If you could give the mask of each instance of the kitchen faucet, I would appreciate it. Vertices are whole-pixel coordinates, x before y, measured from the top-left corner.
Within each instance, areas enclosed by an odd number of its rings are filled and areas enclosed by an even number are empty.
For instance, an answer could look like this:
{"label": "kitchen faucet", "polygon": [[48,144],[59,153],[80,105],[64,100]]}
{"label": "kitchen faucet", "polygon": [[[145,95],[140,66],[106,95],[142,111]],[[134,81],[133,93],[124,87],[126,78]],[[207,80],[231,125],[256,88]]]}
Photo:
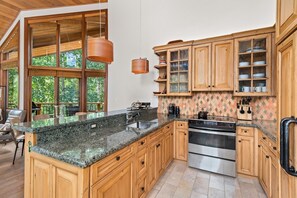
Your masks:
{"label": "kitchen faucet", "polygon": [[136,121],[135,120],[137,116],[138,118],[140,115],[140,113],[138,112],[130,112],[126,114],[126,124],[127,124],[132,120]]}

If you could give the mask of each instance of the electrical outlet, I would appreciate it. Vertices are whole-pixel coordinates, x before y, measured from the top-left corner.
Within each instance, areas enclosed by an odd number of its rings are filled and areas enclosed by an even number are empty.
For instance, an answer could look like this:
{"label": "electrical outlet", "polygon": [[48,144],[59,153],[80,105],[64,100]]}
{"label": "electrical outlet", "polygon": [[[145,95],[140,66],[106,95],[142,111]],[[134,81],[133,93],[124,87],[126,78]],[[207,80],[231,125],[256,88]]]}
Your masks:
{"label": "electrical outlet", "polygon": [[91,129],[93,129],[97,127],[97,124],[92,124],[91,127]]}

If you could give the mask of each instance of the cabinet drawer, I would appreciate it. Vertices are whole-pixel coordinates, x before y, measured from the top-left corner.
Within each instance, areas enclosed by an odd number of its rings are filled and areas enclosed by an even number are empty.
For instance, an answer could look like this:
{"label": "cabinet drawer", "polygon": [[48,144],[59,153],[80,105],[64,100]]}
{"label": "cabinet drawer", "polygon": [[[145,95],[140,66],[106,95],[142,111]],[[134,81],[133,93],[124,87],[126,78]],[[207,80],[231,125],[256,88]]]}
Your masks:
{"label": "cabinet drawer", "polygon": [[91,176],[90,187],[98,181],[104,178],[107,174],[111,172],[120,165],[128,159],[134,154],[134,144],[131,145],[126,147],[119,151],[118,151],[110,156],[107,157],[91,166],[90,174]]}
{"label": "cabinet drawer", "polygon": [[137,191],[136,189],[137,196],[135,197],[139,198],[143,198],[146,197],[148,191],[147,187],[148,189],[147,184],[147,177],[145,174],[144,176],[138,179],[137,184]]}
{"label": "cabinet drawer", "polygon": [[270,142],[268,138],[265,134],[264,135],[262,131],[260,134],[259,132],[259,141],[261,141],[264,145],[265,143],[266,147],[269,147],[270,146]]}
{"label": "cabinet drawer", "polygon": [[137,141],[137,151],[139,151],[146,147],[148,143],[147,142],[147,137],[142,138],[141,140]]}
{"label": "cabinet drawer", "polygon": [[237,130],[238,135],[246,136],[250,136],[253,137],[254,135],[254,128],[246,127],[238,127]]}
{"label": "cabinet drawer", "polygon": [[277,156],[277,144],[271,140],[269,138],[268,142],[269,140],[269,145],[268,145],[271,152],[276,156]]}
{"label": "cabinet drawer", "polygon": [[155,132],[154,132],[148,136],[148,140],[149,144],[151,142],[157,141],[163,133],[163,129],[164,128],[160,129]]}
{"label": "cabinet drawer", "polygon": [[147,149],[145,149],[141,150],[141,151],[137,153],[137,178],[138,178],[147,172],[147,163],[148,165],[147,156]]}
{"label": "cabinet drawer", "polygon": [[171,124],[167,124],[167,125],[163,127],[163,130],[165,133],[173,129],[173,123],[169,123]]}
{"label": "cabinet drawer", "polygon": [[176,128],[181,129],[188,129],[188,122],[178,121],[176,123]]}

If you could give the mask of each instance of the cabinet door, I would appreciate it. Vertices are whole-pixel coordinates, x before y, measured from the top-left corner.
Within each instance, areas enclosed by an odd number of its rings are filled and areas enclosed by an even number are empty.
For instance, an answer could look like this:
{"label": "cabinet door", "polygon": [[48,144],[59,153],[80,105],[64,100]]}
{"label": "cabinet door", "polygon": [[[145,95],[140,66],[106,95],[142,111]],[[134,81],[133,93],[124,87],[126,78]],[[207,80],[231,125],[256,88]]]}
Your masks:
{"label": "cabinet door", "polygon": [[137,173],[137,178],[138,178],[143,175],[146,174],[147,170],[148,163],[148,159],[147,155],[148,157],[147,149],[145,148],[140,151],[138,151],[136,159],[137,161],[136,167]]}
{"label": "cabinet door", "polygon": [[156,181],[156,160],[155,158],[156,154],[156,150],[155,148],[156,144],[152,144],[148,149],[148,178],[147,176],[148,180],[148,186],[149,190],[152,188]]}
{"label": "cabinet door", "polygon": [[233,61],[233,40],[227,40],[229,41],[218,42],[214,42],[212,45],[212,84],[211,82],[212,87],[212,91],[226,91],[233,90],[233,76],[234,72]]}
{"label": "cabinet door", "polygon": [[170,143],[171,139],[171,135],[170,134],[172,133],[167,132],[165,135],[164,141],[163,154],[163,168],[165,169],[167,167],[171,160],[170,158],[171,156],[171,151],[170,147],[172,144]]}
{"label": "cabinet door", "polygon": [[176,132],[175,147],[176,151],[175,152],[176,156],[175,154],[176,159],[181,160],[187,161],[188,157],[188,131],[184,129],[179,129],[177,128],[175,132]]}
{"label": "cabinet door", "polygon": [[270,167],[271,175],[270,179],[271,178],[270,188],[271,198],[278,198],[279,196],[279,168],[278,159],[272,155],[271,156],[271,162]]}
{"label": "cabinet door", "polygon": [[134,170],[133,169],[133,161],[134,160],[130,159],[124,162],[124,163],[109,174],[103,179],[97,183],[92,187],[91,188],[91,197],[94,198],[102,198],[121,197],[130,198],[134,197],[133,194],[133,190],[134,186],[133,182],[135,182],[133,175]]}
{"label": "cabinet door", "polygon": [[278,41],[287,35],[293,30],[297,23],[297,1],[295,0],[277,0],[277,12],[276,31],[277,41]]}
{"label": "cabinet door", "polygon": [[288,175],[281,167],[280,170],[280,197],[283,198],[295,198],[294,193],[294,179],[293,177]]}
{"label": "cabinet door", "polygon": [[30,192],[33,193],[30,197],[32,196],[32,198],[40,198],[40,197],[44,198],[48,198],[52,197],[52,190],[51,185],[50,187],[52,181],[51,177],[51,165],[48,163],[35,159],[33,159],[33,166],[32,171],[33,169],[33,174],[31,174],[31,177],[34,177],[30,180],[33,184],[33,186],[30,186],[34,189]]}
{"label": "cabinet door", "polygon": [[53,193],[55,198],[74,198],[78,197],[77,190],[78,192],[78,177],[77,175],[62,169],[54,167],[53,169],[54,177],[54,193]]}
{"label": "cabinet door", "polygon": [[192,82],[192,90],[195,91],[205,91],[210,90],[211,85],[211,44],[206,44],[204,45],[198,45],[193,47],[193,66],[192,77],[193,75]]}
{"label": "cabinet door", "polygon": [[260,151],[261,149],[261,155],[260,166],[261,172],[260,170],[260,175],[259,179],[265,192],[268,197],[270,196],[270,163],[270,158],[267,151],[266,150],[262,144]]}
{"label": "cabinet door", "polygon": [[237,147],[237,172],[249,175],[254,175],[254,137],[238,136]]}
{"label": "cabinet door", "polygon": [[156,176],[157,180],[162,173],[163,171],[163,158],[162,156],[164,144],[163,146],[163,139],[162,139],[158,141],[155,146],[156,151],[155,154],[156,154],[155,156],[156,170],[156,174],[157,174]]}

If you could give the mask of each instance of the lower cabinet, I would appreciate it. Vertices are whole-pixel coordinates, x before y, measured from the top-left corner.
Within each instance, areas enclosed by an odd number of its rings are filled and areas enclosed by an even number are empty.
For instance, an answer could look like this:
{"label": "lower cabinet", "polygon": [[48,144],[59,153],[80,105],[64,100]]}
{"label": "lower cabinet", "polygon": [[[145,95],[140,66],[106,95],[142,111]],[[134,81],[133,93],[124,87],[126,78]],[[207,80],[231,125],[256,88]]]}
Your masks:
{"label": "lower cabinet", "polygon": [[270,179],[271,177],[271,181],[270,185],[271,191],[270,190],[271,196],[269,197],[274,198],[278,198],[279,196],[279,170],[280,166],[279,165],[278,158],[274,155],[272,153],[271,157],[270,170],[271,174]]}
{"label": "lower cabinet", "polygon": [[32,152],[30,159],[31,167],[32,172],[29,179],[26,178],[26,181],[30,181],[31,185],[30,192],[28,197],[33,198],[69,198],[88,197],[89,193],[89,186],[84,183],[84,180],[89,182],[89,169],[81,169],[67,164]]}
{"label": "lower cabinet", "polygon": [[121,165],[104,178],[93,186],[91,188],[91,198],[104,198],[119,197],[123,197],[132,198],[133,196],[133,192],[134,186],[133,182],[135,181],[134,176],[134,166],[133,159],[131,158],[126,161]]}
{"label": "lower cabinet", "polygon": [[270,169],[271,160],[267,150],[266,149],[264,145],[263,147],[263,143],[260,142],[260,146],[261,144],[259,151],[260,158],[259,169],[260,169],[259,180],[262,186],[268,197],[270,196],[270,183],[271,179],[270,174],[271,170]]}
{"label": "lower cabinet", "polygon": [[[175,124],[172,122],[136,142],[110,155],[94,164],[89,167],[83,169],[33,152],[28,153],[28,147],[26,150],[26,170],[29,170],[29,178],[25,182],[27,188],[25,198],[95,198],[109,198],[113,197],[134,198],[144,198],[155,184],[161,175],[174,158],[174,153],[177,153],[178,159],[187,160],[187,122],[179,122],[177,126],[178,131],[174,132]],[[28,141],[25,145],[28,146]]]}
{"label": "lower cabinet", "polygon": [[188,122],[177,121],[175,125],[175,142],[174,140],[175,146],[175,159],[187,161],[188,159]]}

